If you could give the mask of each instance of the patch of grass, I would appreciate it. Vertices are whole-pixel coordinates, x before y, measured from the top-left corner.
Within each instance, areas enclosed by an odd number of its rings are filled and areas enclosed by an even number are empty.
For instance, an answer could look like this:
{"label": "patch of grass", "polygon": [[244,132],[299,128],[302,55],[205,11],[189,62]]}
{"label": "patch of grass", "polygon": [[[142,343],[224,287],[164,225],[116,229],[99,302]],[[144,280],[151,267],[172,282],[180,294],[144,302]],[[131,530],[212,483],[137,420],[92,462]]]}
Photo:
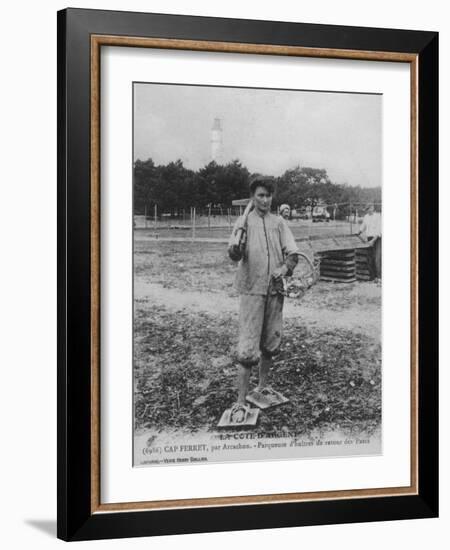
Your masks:
{"label": "patch of grass", "polygon": [[173,288],[181,290],[214,291],[229,291],[232,287],[236,265],[228,258],[226,245],[219,243],[204,243],[153,241],[140,241],[135,243],[134,266],[134,274],[136,278],[142,278],[162,285],[167,288]]}
{"label": "patch of grass", "polygon": [[[177,428],[192,432],[200,430],[214,430],[222,412],[236,400],[236,366],[231,357],[237,333],[237,317],[230,315],[211,316],[203,313],[182,312],[170,312],[161,307],[146,311],[137,304],[135,322],[135,428]],[[311,331],[298,320],[286,321],[282,351],[276,359],[271,377],[271,384],[290,399],[289,404],[262,413],[257,432],[268,434],[281,431],[290,431],[307,435],[313,431],[341,430],[345,433],[372,432],[379,426],[381,418],[381,346],[366,336],[343,330],[323,331],[316,329]],[[257,383],[257,369],[253,369],[252,384]]]}

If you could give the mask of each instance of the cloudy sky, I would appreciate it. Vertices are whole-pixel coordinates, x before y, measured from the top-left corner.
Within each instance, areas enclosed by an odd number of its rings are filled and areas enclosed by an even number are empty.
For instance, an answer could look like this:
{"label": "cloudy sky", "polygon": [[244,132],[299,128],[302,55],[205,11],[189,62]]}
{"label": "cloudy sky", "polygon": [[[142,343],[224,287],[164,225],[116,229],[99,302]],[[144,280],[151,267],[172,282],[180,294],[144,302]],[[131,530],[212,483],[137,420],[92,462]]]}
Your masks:
{"label": "cloudy sky", "polygon": [[216,117],[221,119],[223,131],[223,158],[225,162],[238,159],[251,171],[276,176],[298,165],[326,169],[332,181],[365,187],[381,185],[381,119],[382,99],[381,95],[281,90],[273,90],[136,83],[134,87],[134,158],[144,160],[151,157],[158,165],[181,159],[186,167],[196,170],[211,161],[211,128]]}

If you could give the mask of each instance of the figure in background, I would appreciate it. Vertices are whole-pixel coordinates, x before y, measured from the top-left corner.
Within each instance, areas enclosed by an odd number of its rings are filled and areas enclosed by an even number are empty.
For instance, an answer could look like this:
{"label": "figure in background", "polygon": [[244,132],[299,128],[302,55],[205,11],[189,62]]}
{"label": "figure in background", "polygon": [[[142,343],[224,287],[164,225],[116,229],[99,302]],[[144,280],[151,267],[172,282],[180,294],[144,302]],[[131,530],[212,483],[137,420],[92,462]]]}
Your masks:
{"label": "figure in background", "polygon": [[382,264],[381,260],[382,256],[382,251],[381,247],[382,243],[381,238],[381,214],[375,211],[374,204],[369,204],[366,215],[364,216],[360,230],[357,234],[365,233],[365,237],[367,242],[371,243],[372,249],[372,254],[369,256],[370,260],[370,268],[372,277],[373,277],[377,283],[381,278]]}
{"label": "figure in background", "polygon": [[288,221],[290,217],[291,211],[291,209],[289,205],[287,204],[282,204],[279,208],[279,215],[286,221]]}

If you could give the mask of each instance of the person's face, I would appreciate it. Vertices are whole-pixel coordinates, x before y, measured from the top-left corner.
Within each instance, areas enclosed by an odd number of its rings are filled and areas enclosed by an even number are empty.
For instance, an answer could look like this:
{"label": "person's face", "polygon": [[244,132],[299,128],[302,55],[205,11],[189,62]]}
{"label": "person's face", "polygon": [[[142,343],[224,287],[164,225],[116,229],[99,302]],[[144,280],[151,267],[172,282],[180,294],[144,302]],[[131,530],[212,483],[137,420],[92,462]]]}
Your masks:
{"label": "person's face", "polygon": [[368,214],[369,213],[371,216],[374,212],[374,207],[372,204],[369,208]]}
{"label": "person's face", "polygon": [[262,186],[258,186],[255,190],[253,197],[254,206],[257,211],[263,214],[267,213],[270,209],[272,201],[272,196],[266,188]]}
{"label": "person's face", "polygon": [[282,211],[282,217],[287,220],[289,219],[290,213],[290,209],[286,208]]}

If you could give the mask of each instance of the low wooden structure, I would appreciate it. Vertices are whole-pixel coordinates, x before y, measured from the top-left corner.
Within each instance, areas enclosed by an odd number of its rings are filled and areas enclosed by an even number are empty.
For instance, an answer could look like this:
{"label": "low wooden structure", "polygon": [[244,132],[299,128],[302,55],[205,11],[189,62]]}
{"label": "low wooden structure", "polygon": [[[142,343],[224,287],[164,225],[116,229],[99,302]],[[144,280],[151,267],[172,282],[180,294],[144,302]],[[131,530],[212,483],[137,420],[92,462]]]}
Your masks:
{"label": "low wooden structure", "polygon": [[320,265],[320,279],[326,281],[350,283],[356,281],[355,250],[346,250],[344,251],[339,251],[325,252],[321,254]]}
{"label": "low wooden structure", "polygon": [[300,250],[305,253],[309,253],[313,256],[318,257],[320,262],[320,279],[327,281],[347,283],[351,283],[357,280],[369,280],[372,278],[370,270],[370,256],[372,249],[359,235],[336,235],[338,236],[328,237],[315,236],[304,239],[297,240]]}
{"label": "low wooden structure", "polygon": [[373,250],[371,246],[363,248],[359,248],[355,250],[356,270],[356,276],[357,280],[365,280],[367,281],[373,279],[373,276],[370,263],[372,262],[370,257],[372,253],[373,255]]}

